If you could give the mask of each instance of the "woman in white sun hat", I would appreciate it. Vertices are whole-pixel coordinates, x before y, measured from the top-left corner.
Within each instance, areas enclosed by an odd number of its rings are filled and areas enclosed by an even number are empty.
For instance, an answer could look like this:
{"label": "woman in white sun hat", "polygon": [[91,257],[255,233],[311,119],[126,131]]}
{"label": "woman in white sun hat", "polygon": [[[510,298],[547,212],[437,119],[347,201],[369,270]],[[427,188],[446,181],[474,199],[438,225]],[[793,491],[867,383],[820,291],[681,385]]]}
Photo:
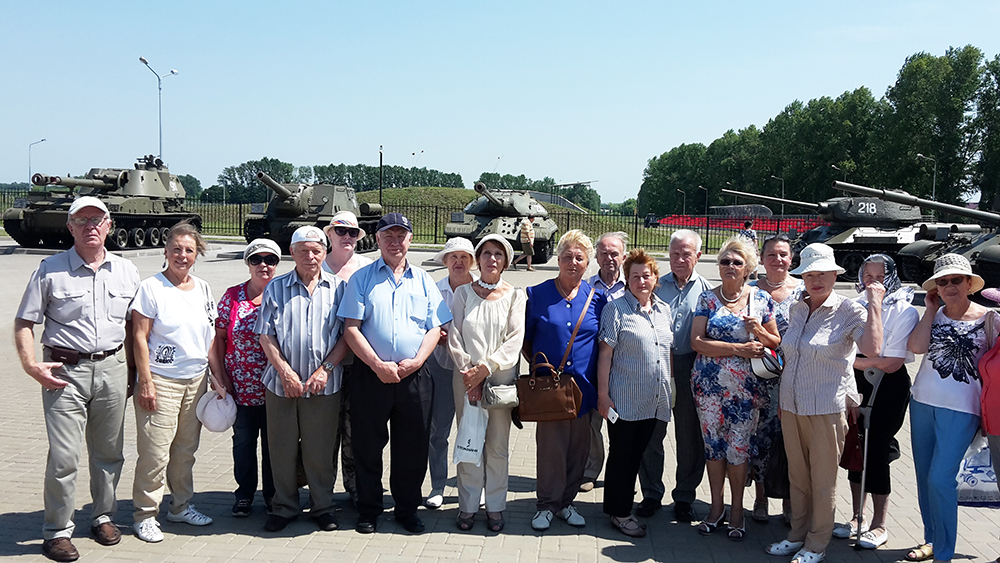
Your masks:
{"label": "woman in white sun hat", "polygon": [[918,500],[924,527],[924,542],[911,550],[905,557],[913,562],[928,559],[950,561],[954,555],[957,532],[958,505],[956,476],[963,456],[980,425],[981,378],[977,368],[979,360],[988,350],[1000,324],[997,314],[970,300],[970,296],[984,287],[983,279],[972,272],[969,261],[959,254],[945,254],[935,262],[934,274],[922,285],[926,291],[925,312],[907,343],[911,352],[925,355],[911,389],[910,414],[912,451],[917,483]]}
{"label": "woman in white sun hat", "polygon": [[[442,505],[444,488],[448,475],[448,439],[455,413],[455,403],[452,391],[452,384],[454,364],[448,352],[448,332],[451,328],[451,322],[441,327],[441,338],[433,353],[428,359],[428,368],[434,382],[434,399],[432,405],[428,459],[428,463],[431,480],[431,491],[424,503],[427,508],[436,509]],[[434,256],[434,261],[448,267],[448,276],[436,283],[445,301],[450,310],[456,288],[476,280],[471,271],[475,263],[473,244],[467,239],[460,237],[448,239],[444,248]]]}
{"label": "woman in white sun hat", "polygon": [[792,563],[816,563],[823,560],[834,528],[838,463],[843,450],[847,429],[847,410],[856,419],[860,402],[852,367],[858,351],[869,357],[880,356],[882,344],[882,321],[881,304],[886,290],[880,282],[874,282],[866,286],[868,308],[834,292],[836,277],[846,271],[835,263],[833,249],[822,243],[813,243],[800,252],[800,266],[790,273],[802,276],[807,294],[790,308],[788,326],[782,340],[782,349],[786,360],[779,391],[781,425],[787,455],[792,504],[791,530],[785,540],[771,544],[766,550],[771,555],[793,555]]}

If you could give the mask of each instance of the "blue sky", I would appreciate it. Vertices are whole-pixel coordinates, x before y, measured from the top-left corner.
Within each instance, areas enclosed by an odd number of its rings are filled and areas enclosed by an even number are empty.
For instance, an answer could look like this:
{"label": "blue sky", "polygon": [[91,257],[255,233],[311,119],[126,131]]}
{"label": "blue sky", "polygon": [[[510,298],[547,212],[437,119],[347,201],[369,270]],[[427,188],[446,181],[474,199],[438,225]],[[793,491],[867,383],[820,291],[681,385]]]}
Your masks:
{"label": "blue sky", "polygon": [[864,85],[881,97],[908,56],[922,50],[939,56],[950,46],[976,45],[992,58],[1000,51],[1000,3],[992,1],[857,2],[470,2],[61,2],[0,0],[0,183],[27,180],[29,142],[48,139],[30,150],[33,172],[82,174],[92,167],[129,167],[138,155],[157,152],[157,80],[137,59],[143,55],[161,75],[178,68],[180,74],[163,79],[163,157],[175,174],[193,174],[207,188],[225,167],[268,156],[298,165],[378,163],[378,146],[384,145],[386,164],[423,166],[462,174],[468,188],[483,171],[553,177],[559,182],[591,180],[604,201],[618,202],[637,194],[646,160],[682,143],[709,143],[727,130],[763,125],[793,100],[837,95]]}

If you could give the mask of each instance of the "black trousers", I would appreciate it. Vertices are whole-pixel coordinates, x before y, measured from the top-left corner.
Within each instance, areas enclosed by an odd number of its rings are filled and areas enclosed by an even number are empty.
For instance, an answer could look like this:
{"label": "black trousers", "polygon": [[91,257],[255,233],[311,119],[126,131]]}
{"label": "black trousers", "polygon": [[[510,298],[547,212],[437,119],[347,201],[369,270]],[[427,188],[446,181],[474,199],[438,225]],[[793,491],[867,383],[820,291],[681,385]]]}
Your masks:
{"label": "black trousers", "polygon": [[631,514],[636,482],[640,464],[656,425],[657,419],[648,419],[636,421],[625,421],[620,419],[607,425],[609,440],[609,448],[605,471],[603,512],[611,516],[626,517]]}
{"label": "black trousers", "polygon": [[390,443],[390,488],[397,516],[414,514],[422,500],[421,487],[427,470],[429,437],[429,424],[433,393],[433,381],[425,366],[398,383],[392,384],[383,383],[369,366],[355,359],[351,383],[351,407],[352,447],[355,463],[359,515],[361,519],[373,519],[383,512],[382,453],[386,444]]}
{"label": "black trousers", "polygon": [[[898,371],[884,375],[879,387],[872,409],[868,440],[867,470],[864,491],[872,494],[887,495],[891,493],[889,463],[899,457],[898,444],[894,437],[903,424],[910,396],[910,382],[905,364]],[[873,387],[866,379],[862,371],[855,369],[855,374],[858,391],[863,395],[863,405],[869,404]],[[850,482],[861,483],[861,472],[848,472]],[[863,426],[863,422],[859,419],[859,425]]]}

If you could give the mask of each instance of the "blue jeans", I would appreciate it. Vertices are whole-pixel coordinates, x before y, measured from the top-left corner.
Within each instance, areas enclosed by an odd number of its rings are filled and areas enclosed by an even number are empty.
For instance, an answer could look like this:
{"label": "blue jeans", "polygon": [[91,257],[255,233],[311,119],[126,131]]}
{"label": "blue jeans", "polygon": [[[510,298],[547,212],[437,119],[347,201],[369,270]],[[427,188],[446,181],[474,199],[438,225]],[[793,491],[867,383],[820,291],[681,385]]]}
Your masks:
{"label": "blue jeans", "polygon": [[958,507],[957,476],[962,459],[980,425],[980,416],[932,406],[910,399],[911,444],[917,484],[918,500],[924,528],[924,542],[933,544],[935,560],[951,560],[954,555],[957,531]]}
{"label": "blue jeans", "polygon": [[261,472],[263,484],[263,497],[266,503],[270,502],[275,492],[270,463],[267,435],[266,406],[262,405],[258,406],[245,406],[237,404],[237,415],[233,428],[233,443],[234,477],[238,485],[235,495],[237,500],[253,500],[258,485],[257,458],[257,439],[260,438],[262,454],[261,463]]}

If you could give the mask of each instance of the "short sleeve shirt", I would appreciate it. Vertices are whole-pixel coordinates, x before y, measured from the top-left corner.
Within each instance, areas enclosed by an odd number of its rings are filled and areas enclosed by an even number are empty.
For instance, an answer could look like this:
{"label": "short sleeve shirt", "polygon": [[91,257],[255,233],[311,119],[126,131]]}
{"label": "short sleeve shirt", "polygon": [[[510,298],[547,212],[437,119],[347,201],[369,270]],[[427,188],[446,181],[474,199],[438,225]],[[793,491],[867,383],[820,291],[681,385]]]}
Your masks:
{"label": "short sleeve shirt", "polygon": [[600,292],[603,292],[608,301],[622,297],[627,291],[624,276],[620,271],[618,277],[610,287],[601,279],[598,273],[588,279],[588,282]]}
{"label": "short sleeve shirt", "polygon": [[259,306],[247,297],[246,290],[248,283],[229,288],[220,300],[218,306],[218,315],[215,326],[227,334],[225,361],[225,367],[233,384],[235,399],[238,404],[245,406],[263,406],[265,396],[262,375],[267,363],[267,359],[259,342],[259,337],[253,330],[258,317]]}
{"label": "short sleeve shirt", "polygon": [[43,259],[31,277],[23,295],[16,317],[37,324],[45,322],[40,342],[46,346],[57,346],[85,353],[95,353],[115,349],[124,342],[126,316],[129,304],[136,292],[139,282],[139,273],[131,262],[109,252],[105,252],[105,259],[96,271],[91,269],[78,254],[74,247],[64,252]]}

